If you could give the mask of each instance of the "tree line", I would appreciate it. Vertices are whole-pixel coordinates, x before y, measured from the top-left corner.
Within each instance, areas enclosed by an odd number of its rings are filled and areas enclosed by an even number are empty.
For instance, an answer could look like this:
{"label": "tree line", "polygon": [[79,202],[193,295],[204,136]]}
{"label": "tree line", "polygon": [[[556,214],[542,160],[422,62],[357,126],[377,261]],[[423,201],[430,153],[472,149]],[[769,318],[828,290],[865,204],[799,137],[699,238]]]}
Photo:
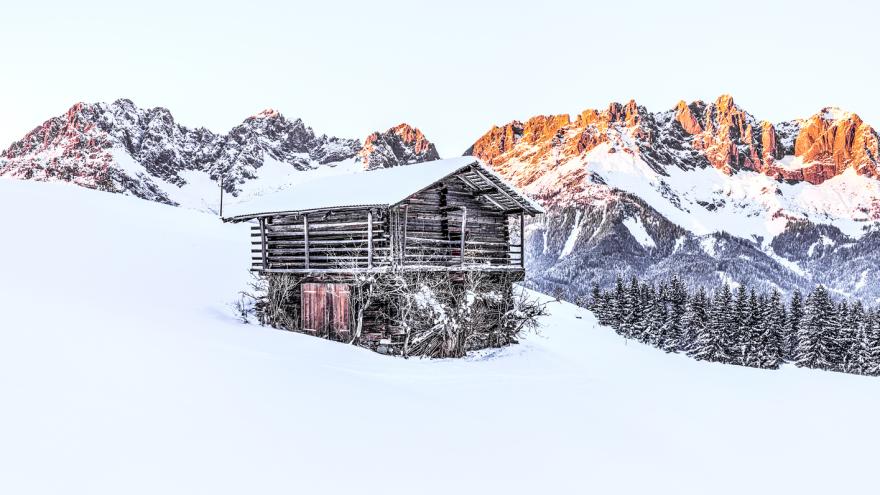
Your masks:
{"label": "tree line", "polygon": [[806,298],[796,289],[787,304],[779,292],[759,293],[741,284],[733,290],[726,283],[709,294],[703,287],[691,291],[677,277],[656,286],[633,277],[627,285],[619,276],[613,289],[604,291],[595,285],[587,305],[597,317],[600,323],[611,326],[621,335],[671,352],[684,353],[696,359],[761,368],[774,369],[787,361],[804,367],[875,376],[880,375],[880,316],[876,308],[865,308],[861,302],[834,301],[824,286],[817,286]]}

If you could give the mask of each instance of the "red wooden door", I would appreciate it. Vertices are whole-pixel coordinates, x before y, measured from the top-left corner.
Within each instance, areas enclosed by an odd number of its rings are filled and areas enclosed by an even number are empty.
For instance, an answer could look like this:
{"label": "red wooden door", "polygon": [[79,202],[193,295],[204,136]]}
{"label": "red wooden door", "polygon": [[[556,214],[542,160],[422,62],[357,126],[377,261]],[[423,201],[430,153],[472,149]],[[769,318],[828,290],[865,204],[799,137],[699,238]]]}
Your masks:
{"label": "red wooden door", "polygon": [[313,283],[303,283],[301,287],[301,306],[302,330],[322,337],[337,340],[345,340],[350,334],[350,291],[347,284]]}
{"label": "red wooden door", "polygon": [[345,341],[349,339],[351,334],[350,321],[350,290],[348,284],[327,284],[327,293],[330,298],[330,313],[329,317],[331,337],[335,340]]}
{"label": "red wooden door", "polygon": [[306,332],[313,333],[320,336],[325,336],[327,332],[327,327],[325,315],[326,309],[326,300],[324,284],[316,283],[303,283],[301,290],[302,329]]}

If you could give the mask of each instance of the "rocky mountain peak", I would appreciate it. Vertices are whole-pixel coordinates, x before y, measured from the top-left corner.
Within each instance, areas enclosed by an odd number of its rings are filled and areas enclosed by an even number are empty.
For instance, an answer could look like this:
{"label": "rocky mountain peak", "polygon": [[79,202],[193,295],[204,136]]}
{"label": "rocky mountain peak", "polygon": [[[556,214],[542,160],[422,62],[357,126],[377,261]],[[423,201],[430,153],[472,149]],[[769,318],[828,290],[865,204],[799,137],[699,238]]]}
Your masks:
{"label": "rocky mountain peak", "polygon": [[278,110],[271,108],[267,108],[253,115],[252,118],[262,119],[266,119],[277,118],[281,116],[280,112]]}
{"label": "rocky mountain peak", "polygon": [[[697,119],[695,114],[702,114],[704,105],[698,106],[697,102],[689,105],[681,99],[675,107],[675,119],[689,135],[699,134],[703,132],[703,127]],[[692,106],[697,107],[692,109]]]}
{"label": "rocky mountain peak", "polygon": [[429,142],[420,130],[405,123],[402,123],[383,132],[375,132],[367,136],[361,149],[358,153],[359,158],[368,170],[439,159],[439,155],[433,143]]}
{"label": "rocky mountain peak", "polygon": [[188,197],[181,189],[198,176],[202,187],[223,177],[224,189],[233,196],[239,194],[246,184],[258,179],[267,163],[280,163],[282,168],[271,173],[276,175],[330,166],[359,157],[368,169],[386,167],[439,158],[435,147],[417,128],[404,124],[368,137],[365,147],[359,139],[349,139],[317,134],[300,119],[289,119],[275,109],[267,109],[247,118],[224,135],[202,128],[191,129],[176,123],[170,111],[162,107],[140,108],[127,98],[108,103],[76,103],[64,114],[51,118],[0,153],[0,175],[23,179],[72,182],[81,186],[134,195],[147,199],[174,204],[181,198],[196,202],[197,207],[202,207],[205,201]]}
{"label": "rocky mountain peak", "polygon": [[824,108],[811,117],[800,122],[800,130],[794,142],[794,155],[799,158],[801,163],[813,165],[804,167],[804,180],[814,183],[818,183],[840,174],[848,168],[852,167],[861,175],[880,178],[880,139],[877,132],[856,114],[842,111],[835,108]]}
{"label": "rocky mountain peak", "polygon": [[601,120],[603,121],[622,124],[628,127],[633,127],[639,125],[641,118],[641,108],[636,104],[635,100],[630,100],[627,104],[623,105],[619,103],[611,103],[606,111],[607,118]]}

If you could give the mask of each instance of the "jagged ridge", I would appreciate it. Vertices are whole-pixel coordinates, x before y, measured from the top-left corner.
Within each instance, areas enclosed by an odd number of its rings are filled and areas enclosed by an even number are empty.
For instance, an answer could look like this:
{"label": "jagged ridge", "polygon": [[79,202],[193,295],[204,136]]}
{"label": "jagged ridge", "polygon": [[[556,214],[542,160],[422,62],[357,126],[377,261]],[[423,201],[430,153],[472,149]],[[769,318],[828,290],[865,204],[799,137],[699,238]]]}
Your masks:
{"label": "jagged ridge", "polygon": [[[710,105],[698,100],[688,105],[681,100],[673,110],[652,113],[632,101],[626,104],[613,103],[605,110],[586,109],[572,121],[570,115],[535,116],[524,122],[516,121],[491,129],[465,152],[500,166],[513,160],[531,164],[562,160],[586,153],[602,143],[610,143],[618,150],[637,154],[660,173],[670,166],[688,169],[711,166],[729,173],[745,170],[761,172],[775,178],[819,184],[852,168],[860,174],[876,178],[880,176],[880,139],[877,132],[855,114],[827,108],[807,119],[785,122],[775,125],[765,121],[759,121],[736,105],[730,95],[723,95]],[[790,155],[793,160],[782,160]]]}
{"label": "jagged ridge", "polygon": [[247,182],[257,178],[259,169],[269,160],[289,165],[292,170],[306,171],[347,161],[360,160],[365,168],[387,167],[438,158],[436,150],[420,131],[406,124],[401,124],[384,133],[373,133],[364,147],[359,140],[318,135],[300,119],[289,120],[276,110],[269,109],[248,118],[225,134],[218,134],[204,128],[188,128],[175,122],[170,112],[164,108],[141,109],[128,99],[121,99],[111,103],[77,103],[64,114],[47,120],[0,154],[0,175],[24,179],[69,181],[82,186],[133,195],[147,199],[176,205],[174,187],[180,188],[190,183],[187,172],[201,172],[211,181],[218,182],[222,175],[226,191],[236,196]]}

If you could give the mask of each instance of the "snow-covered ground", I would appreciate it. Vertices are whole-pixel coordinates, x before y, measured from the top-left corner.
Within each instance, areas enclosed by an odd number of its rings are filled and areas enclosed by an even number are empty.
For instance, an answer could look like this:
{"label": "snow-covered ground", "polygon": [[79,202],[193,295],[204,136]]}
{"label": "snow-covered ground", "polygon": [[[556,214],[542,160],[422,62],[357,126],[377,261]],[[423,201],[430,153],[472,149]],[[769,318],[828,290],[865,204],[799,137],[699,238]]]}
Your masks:
{"label": "snow-covered ground", "polygon": [[542,329],[515,346],[462,360],[404,360],[318,339],[237,322],[229,306],[248,279],[248,226],[222,224],[207,214],[65,185],[0,180],[0,337],[0,493],[128,494],[211,493],[818,493],[867,492],[875,485],[880,379],[788,368],[775,372],[701,363],[625,341],[597,323],[587,311],[552,301]]}

